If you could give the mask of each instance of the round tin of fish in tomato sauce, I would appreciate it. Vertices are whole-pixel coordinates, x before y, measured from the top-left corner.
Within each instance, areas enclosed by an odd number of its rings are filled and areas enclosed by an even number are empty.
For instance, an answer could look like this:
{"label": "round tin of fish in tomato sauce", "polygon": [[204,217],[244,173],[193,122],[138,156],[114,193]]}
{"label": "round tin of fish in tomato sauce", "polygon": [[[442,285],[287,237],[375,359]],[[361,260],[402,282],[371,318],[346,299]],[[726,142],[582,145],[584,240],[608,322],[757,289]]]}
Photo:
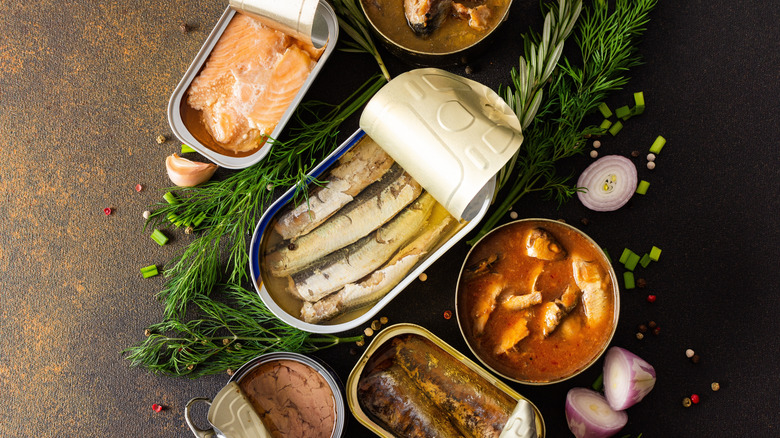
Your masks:
{"label": "round tin of fish in tomato sauce", "polygon": [[[276,352],[260,356],[246,363],[233,374],[226,385],[217,395],[213,401],[205,398],[192,398],[185,407],[185,420],[196,437],[203,438],[210,436],[237,438],[258,438],[274,436],[290,438],[303,436],[321,438],[342,438],[346,424],[346,408],[342,394],[342,385],[334,371],[316,359],[302,354],[287,352]],[[209,404],[208,419],[211,429],[201,429],[193,424],[190,408],[199,401]],[[259,421],[261,427],[259,431],[256,426]]]}

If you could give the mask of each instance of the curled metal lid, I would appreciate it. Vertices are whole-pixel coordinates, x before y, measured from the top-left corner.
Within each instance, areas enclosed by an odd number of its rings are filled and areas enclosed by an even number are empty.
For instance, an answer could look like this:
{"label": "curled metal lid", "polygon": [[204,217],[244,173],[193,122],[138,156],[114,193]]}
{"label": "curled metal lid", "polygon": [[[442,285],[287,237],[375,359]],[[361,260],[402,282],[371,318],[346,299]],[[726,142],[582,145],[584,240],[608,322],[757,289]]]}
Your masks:
{"label": "curled metal lid", "polygon": [[316,13],[320,4],[320,0],[229,0],[230,7],[255,17],[268,26],[276,29],[305,42],[309,42],[317,48],[322,48],[328,41],[328,27],[321,14]]}
{"label": "curled metal lid", "polygon": [[440,69],[426,68],[409,71],[395,78],[382,88],[367,105],[360,119],[360,126],[373,139],[455,217],[470,220],[477,214],[481,191],[488,190],[487,184],[518,150],[523,140],[520,123],[511,108],[491,89],[479,83]]}
{"label": "curled metal lid", "polygon": [[234,438],[270,438],[270,435],[250,402],[235,382],[229,382],[215,397],[208,412],[208,419],[215,429],[227,437]]}

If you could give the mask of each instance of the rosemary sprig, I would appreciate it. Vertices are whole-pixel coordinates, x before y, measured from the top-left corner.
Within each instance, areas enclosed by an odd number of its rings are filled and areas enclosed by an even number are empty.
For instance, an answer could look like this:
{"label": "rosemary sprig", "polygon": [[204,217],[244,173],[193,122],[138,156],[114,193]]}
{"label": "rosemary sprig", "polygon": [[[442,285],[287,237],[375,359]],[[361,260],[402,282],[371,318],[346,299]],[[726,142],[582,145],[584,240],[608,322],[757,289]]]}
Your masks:
{"label": "rosemary sprig", "polygon": [[[582,128],[584,118],[596,108],[609,92],[620,89],[628,82],[627,71],[641,62],[637,47],[650,13],[656,5],[656,0],[616,0],[614,10],[610,13],[608,2],[601,0],[595,0],[593,8],[585,10],[578,23],[576,40],[582,56],[582,67],[576,67],[565,57],[559,64],[560,69],[549,88],[549,97],[539,110],[530,129],[526,131],[524,142],[513,170],[514,181],[500,204],[485,222],[479,232],[469,243],[472,244],[494,227],[521,197],[532,192],[541,192],[562,202],[572,197],[579,190],[568,183],[572,176],[561,176],[556,174],[555,164],[561,160],[582,153],[586,136],[602,133],[595,125]],[[522,113],[515,101],[507,100],[521,119]]]}
{"label": "rosemary sprig", "polygon": [[391,77],[380,55],[371,35],[370,26],[366,17],[357,4],[355,0],[333,0],[334,8],[338,16],[339,26],[354,40],[343,43],[348,47],[342,51],[349,52],[365,52],[371,55],[377,63],[384,77],[389,82]]}
{"label": "rosemary sprig", "polygon": [[[292,131],[289,140],[283,142],[275,141],[268,156],[258,164],[242,170],[221,181],[212,181],[200,187],[170,189],[181,201],[176,204],[160,204],[151,216],[148,224],[157,226],[166,224],[170,213],[187,223],[200,215],[206,215],[196,230],[205,231],[190,243],[179,257],[167,265],[164,274],[168,279],[159,297],[164,304],[164,318],[168,320],[182,317],[192,296],[208,295],[221,278],[221,261],[225,250],[227,251],[228,283],[239,284],[248,279],[248,265],[247,236],[252,232],[261,211],[272,201],[274,187],[285,187],[304,183],[306,173],[316,164],[316,160],[334,149],[339,126],[342,122],[365,104],[386,81],[381,75],[375,75],[339,105],[327,105],[321,102],[307,102],[297,116],[302,120],[307,115],[316,115],[317,120]],[[324,107],[329,110],[323,115],[316,110]]]}
{"label": "rosemary sprig", "polygon": [[216,301],[200,294],[190,298],[203,312],[203,317],[185,322],[167,320],[152,326],[147,331],[148,337],[140,344],[125,350],[126,357],[134,367],[143,366],[154,373],[195,378],[206,375],[222,373],[229,369],[235,369],[258,355],[275,351],[293,351],[308,353],[342,343],[359,341],[363,336],[341,338],[331,335],[314,335],[291,327],[278,321],[264,305],[257,294],[236,286],[226,286],[225,296],[233,302],[233,306]]}

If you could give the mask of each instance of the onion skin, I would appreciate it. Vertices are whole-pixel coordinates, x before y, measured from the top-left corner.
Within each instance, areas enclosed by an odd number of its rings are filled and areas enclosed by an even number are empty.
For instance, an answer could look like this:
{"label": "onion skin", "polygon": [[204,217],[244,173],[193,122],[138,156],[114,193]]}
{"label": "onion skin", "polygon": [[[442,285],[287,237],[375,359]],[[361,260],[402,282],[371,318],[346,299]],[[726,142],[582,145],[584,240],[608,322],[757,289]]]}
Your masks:
{"label": "onion skin", "polygon": [[176,186],[185,187],[193,187],[209,180],[217,170],[218,166],[212,163],[195,162],[179,156],[175,153],[166,158],[166,167],[169,178]]}
{"label": "onion skin", "polygon": [[576,438],[606,438],[616,435],[626,424],[629,418],[625,412],[612,410],[606,400],[601,394],[586,388],[572,388],[567,394],[565,408],[565,412],[569,428]]}
{"label": "onion skin", "polygon": [[610,406],[615,410],[624,410],[642,400],[653,388],[656,382],[656,372],[650,364],[629,351],[619,347],[611,347],[606,354],[603,371],[605,396]]}

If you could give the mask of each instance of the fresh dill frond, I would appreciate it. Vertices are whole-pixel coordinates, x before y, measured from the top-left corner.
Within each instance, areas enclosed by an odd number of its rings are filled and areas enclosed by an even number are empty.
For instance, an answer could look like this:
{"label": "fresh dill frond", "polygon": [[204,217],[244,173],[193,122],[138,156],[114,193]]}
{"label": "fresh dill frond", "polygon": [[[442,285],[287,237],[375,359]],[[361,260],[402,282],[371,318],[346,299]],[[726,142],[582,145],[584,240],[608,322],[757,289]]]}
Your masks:
{"label": "fresh dill frond", "polygon": [[[594,111],[610,92],[621,89],[629,80],[625,73],[642,62],[638,52],[638,44],[649,18],[649,14],[656,6],[657,0],[617,0],[611,13],[608,1],[594,0],[593,8],[584,8],[576,27],[576,41],[581,53],[581,66],[574,65],[566,57],[558,62],[558,70],[548,87],[548,98],[540,105],[533,121],[524,134],[524,141],[510,172],[514,179],[506,177],[504,191],[498,195],[504,198],[484,223],[476,236],[468,242],[472,245],[493,228],[518,200],[528,193],[539,192],[561,204],[576,194],[579,188],[570,185],[571,176],[563,177],[556,175],[556,163],[563,159],[583,153],[587,137],[600,133],[600,128],[593,126],[582,127],[585,117]],[[514,79],[518,75],[513,75],[514,89],[508,86],[503,92],[506,97],[514,96],[522,83]],[[509,97],[508,101],[522,121],[525,116],[516,99]]]}
{"label": "fresh dill frond", "polygon": [[183,322],[176,320],[167,320],[149,327],[146,339],[141,343],[124,351],[126,358],[133,367],[141,366],[155,373],[195,378],[207,375],[222,373],[229,369],[236,369],[250,360],[262,354],[278,351],[291,351],[309,353],[343,343],[361,340],[362,336],[340,338],[333,335],[316,335],[296,329],[279,321],[263,304],[258,294],[234,285],[224,287],[224,296],[232,305],[217,301],[201,294],[190,298],[200,310],[201,317]]}
{"label": "fresh dill frond", "polygon": [[355,0],[333,0],[334,8],[337,14],[340,28],[346,32],[353,40],[343,43],[348,47],[342,51],[351,52],[366,52],[374,58],[387,81],[391,81],[391,77],[372,37],[368,20]]}

